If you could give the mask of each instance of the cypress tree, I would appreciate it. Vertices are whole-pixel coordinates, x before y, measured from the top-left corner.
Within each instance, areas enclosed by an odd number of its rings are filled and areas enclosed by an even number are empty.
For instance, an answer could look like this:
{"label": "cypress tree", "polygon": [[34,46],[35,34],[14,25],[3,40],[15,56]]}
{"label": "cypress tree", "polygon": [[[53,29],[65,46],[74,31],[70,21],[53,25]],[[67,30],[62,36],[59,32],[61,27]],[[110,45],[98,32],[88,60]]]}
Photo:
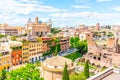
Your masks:
{"label": "cypress tree", "polygon": [[58,52],[58,46],[56,45],[55,49],[54,56],[57,56]]}
{"label": "cypress tree", "polygon": [[62,76],[62,80],[69,80],[69,74],[67,70],[67,66],[65,61],[65,65],[64,70]]}
{"label": "cypress tree", "polygon": [[88,59],[85,63],[84,72],[85,77],[88,78],[90,77],[89,70],[89,63]]}

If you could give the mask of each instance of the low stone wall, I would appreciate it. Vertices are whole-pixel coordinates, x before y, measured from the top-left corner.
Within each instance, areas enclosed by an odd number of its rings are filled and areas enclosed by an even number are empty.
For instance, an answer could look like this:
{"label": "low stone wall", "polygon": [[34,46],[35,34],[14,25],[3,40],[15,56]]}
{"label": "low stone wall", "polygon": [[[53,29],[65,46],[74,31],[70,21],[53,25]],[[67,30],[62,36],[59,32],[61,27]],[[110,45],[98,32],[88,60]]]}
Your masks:
{"label": "low stone wall", "polygon": [[96,75],[91,77],[88,79],[86,80],[101,80],[112,73],[113,73],[113,67],[111,67],[105,70],[106,71],[101,72]]}
{"label": "low stone wall", "polygon": [[119,74],[120,74],[120,69],[116,68],[114,68],[113,72]]}

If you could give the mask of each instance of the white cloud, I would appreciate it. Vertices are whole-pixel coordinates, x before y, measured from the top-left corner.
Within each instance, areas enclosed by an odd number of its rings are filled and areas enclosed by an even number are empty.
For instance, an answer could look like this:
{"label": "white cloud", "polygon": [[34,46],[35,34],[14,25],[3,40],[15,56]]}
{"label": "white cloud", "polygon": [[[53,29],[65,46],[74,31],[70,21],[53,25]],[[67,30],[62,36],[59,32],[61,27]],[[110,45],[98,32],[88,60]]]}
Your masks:
{"label": "white cloud", "polygon": [[[9,0],[5,0],[1,2],[0,5],[1,5],[0,10],[8,11],[7,10],[10,12],[13,12],[21,14],[28,14],[33,11],[49,12],[54,12],[65,11],[64,9],[54,8],[56,7],[49,6],[42,4],[38,4],[41,3],[36,0],[31,0],[33,1],[29,0],[24,0],[20,1],[19,2],[14,0],[11,0],[7,1]],[[24,4],[25,3],[19,3],[22,2],[27,2],[28,1],[29,3]],[[35,3],[31,3],[29,2],[33,2]],[[5,6],[6,5],[8,6]]]}
{"label": "white cloud", "polygon": [[111,8],[115,11],[120,11],[120,6],[118,6],[116,7]]}
{"label": "white cloud", "polygon": [[84,6],[76,5],[71,6],[74,8],[82,8],[87,9],[91,7],[87,6]]}
{"label": "white cloud", "polygon": [[[103,13],[93,12],[92,14],[90,13],[92,12],[72,12],[70,13],[66,12],[68,13],[65,12],[63,13],[53,13],[48,16],[50,16],[54,18],[54,20],[59,21],[61,21],[66,22],[66,23],[71,25],[80,24],[80,23],[83,24],[94,24],[98,22],[100,22],[102,24],[119,24],[120,14],[118,13]],[[56,22],[59,24],[60,24],[60,22]],[[91,14],[91,16],[89,16],[90,14]],[[68,21],[70,23],[67,23]]]}
{"label": "white cloud", "polygon": [[[85,11],[87,12],[76,12],[70,11],[68,12],[67,10],[54,7],[53,6],[45,5],[46,4],[42,2],[38,2],[41,0],[4,0],[0,2],[0,23],[6,23],[14,25],[15,23],[16,25],[23,24],[23,26],[26,22],[28,18],[32,18],[36,16],[39,16],[42,21],[46,21],[49,17],[50,18],[54,21],[55,21],[55,24],[59,25],[63,25],[70,24],[70,25],[81,23],[89,24],[98,22],[105,23],[110,23],[111,25],[111,22],[116,24],[119,23],[120,15],[119,13],[101,13],[93,12],[92,16],[91,13],[92,12]],[[91,8],[88,6],[83,6],[75,5],[71,7],[78,8]],[[120,11],[119,7],[114,7],[113,9],[117,11]],[[86,1],[84,0],[76,0],[79,1]],[[42,12],[46,12],[45,15]],[[100,0],[98,1],[102,1],[104,0]],[[90,17],[87,16],[91,15]],[[49,16],[46,15],[49,14]],[[111,0],[106,0],[109,1]],[[41,15],[43,14],[43,16]],[[32,15],[29,15],[30,14]]]}
{"label": "white cloud", "polygon": [[[41,2],[38,0],[4,0],[0,2],[0,22],[3,23],[13,24],[16,23],[21,24],[25,24],[26,20],[26,17],[20,17],[20,15],[26,15],[26,16],[33,13],[34,12],[40,12],[38,13],[43,12],[56,12],[67,11],[64,9],[60,9],[52,6],[46,5],[42,2]],[[38,16],[37,14],[36,16]]]}
{"label": "white cloud", "polygon": [[[33,10],[44,12],[56,12],[67,11],[64,9],[59,9],[51,6],[41,5],[40,6],[36,6],[36,9]],[[38,7],[38,8],[37,9],[37,7]]]}
{"label": "white cloud", "polygon": [[96,0],[99,2],[108,2],[112,0],[110,0]]}
{"label": "white cloud", "polygon": [[63,13],[55,13],[48,15],[51,16],[55,17],[59,17],[63,18],[64,16],[64,18],[77,17],[85,17],[86,15],[86,18],[89,13],[90,12],[72,12],[70,13],[67,12]]}

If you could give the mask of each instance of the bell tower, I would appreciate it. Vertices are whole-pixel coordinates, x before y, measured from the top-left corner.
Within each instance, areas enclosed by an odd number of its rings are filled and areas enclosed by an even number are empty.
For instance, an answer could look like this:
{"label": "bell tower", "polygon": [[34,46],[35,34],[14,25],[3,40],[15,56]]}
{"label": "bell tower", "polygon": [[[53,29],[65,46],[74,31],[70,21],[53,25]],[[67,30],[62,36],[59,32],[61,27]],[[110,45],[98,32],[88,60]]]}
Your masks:
{"label": "bell tower", "polygon": [[95,30],[99,31],[100,29],[100,24],[98,22],[95,27]]}
{"label": "bell tower", "polygon": [[38,24],[38,15],[35,19],[35,24],[39,25]]}
{"label": "bell tower", "polygon": [[53,20],[49,19],[48,24],[51,28],[52,26],[52,21]]}

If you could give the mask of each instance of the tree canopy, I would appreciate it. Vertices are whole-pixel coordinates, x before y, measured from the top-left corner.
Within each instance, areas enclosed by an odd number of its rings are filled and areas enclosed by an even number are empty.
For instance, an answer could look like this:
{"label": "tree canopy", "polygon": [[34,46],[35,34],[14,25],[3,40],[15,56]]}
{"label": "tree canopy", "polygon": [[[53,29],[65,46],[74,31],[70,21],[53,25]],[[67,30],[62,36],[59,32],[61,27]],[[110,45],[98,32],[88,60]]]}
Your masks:
{"label": "tree canopy", "polygon": [[16,39],[16,36],[12,36],[11,39],[13,41],[17,40]]}
{"label": "tree canopy", "polygon": [[78,53],[79,51],[82,55],[86,53],[87,53],[88,49],[88,45],[86,40],[81,40],[83,41],[79,41],[76,46],[77,50],[78,48]]}
{"label": "tree canopy", "polygon": [[113,37],[115,35],[111,32],[110,33],[109,31],[107,36],[109,37]]}
{"label": "tree canopy", "polygon": [[0,78],[0,80],[5,80],[7,78],[6,73],[7,73],[6,70],[2,70]]}
{"label": "tree canopy", "polygon": [[0,34],[0,38],[6,37],[6,35]]}
{"label": "tree canopy", "polygon": [[71,37],[70,40],[70,44],[71,48],[76,48],[79,41],[79,38],[77,37]]}
{"label": "tree canopy", "polygon": [[[56,38],[54,39],[50,42],[49,41],[50,46],[50,50],[46,52],[43,54],[41,55],[43,56],[54,55],[55,57],[58,53],[59,52],[61,51],[60,44],[60,43],[59,39]],[[53,46],[51,46],[51,42],[55,42],[55,45]]]}
{"label": "tree canopy", "polygon": [[25,80],[42,80],[44,79],[40,77],[40,72],[38,68],[32,64],[28,64],[24,67],[22,67],[18,69],[14,70],[11,71],[7,73],[7,79],[5,80],[22,80],[20,79]]}
{"label": "tree canopy", "polygon": [[56,34],[60,32],[62,31],[56,28],[51,28],[51,33]]}

